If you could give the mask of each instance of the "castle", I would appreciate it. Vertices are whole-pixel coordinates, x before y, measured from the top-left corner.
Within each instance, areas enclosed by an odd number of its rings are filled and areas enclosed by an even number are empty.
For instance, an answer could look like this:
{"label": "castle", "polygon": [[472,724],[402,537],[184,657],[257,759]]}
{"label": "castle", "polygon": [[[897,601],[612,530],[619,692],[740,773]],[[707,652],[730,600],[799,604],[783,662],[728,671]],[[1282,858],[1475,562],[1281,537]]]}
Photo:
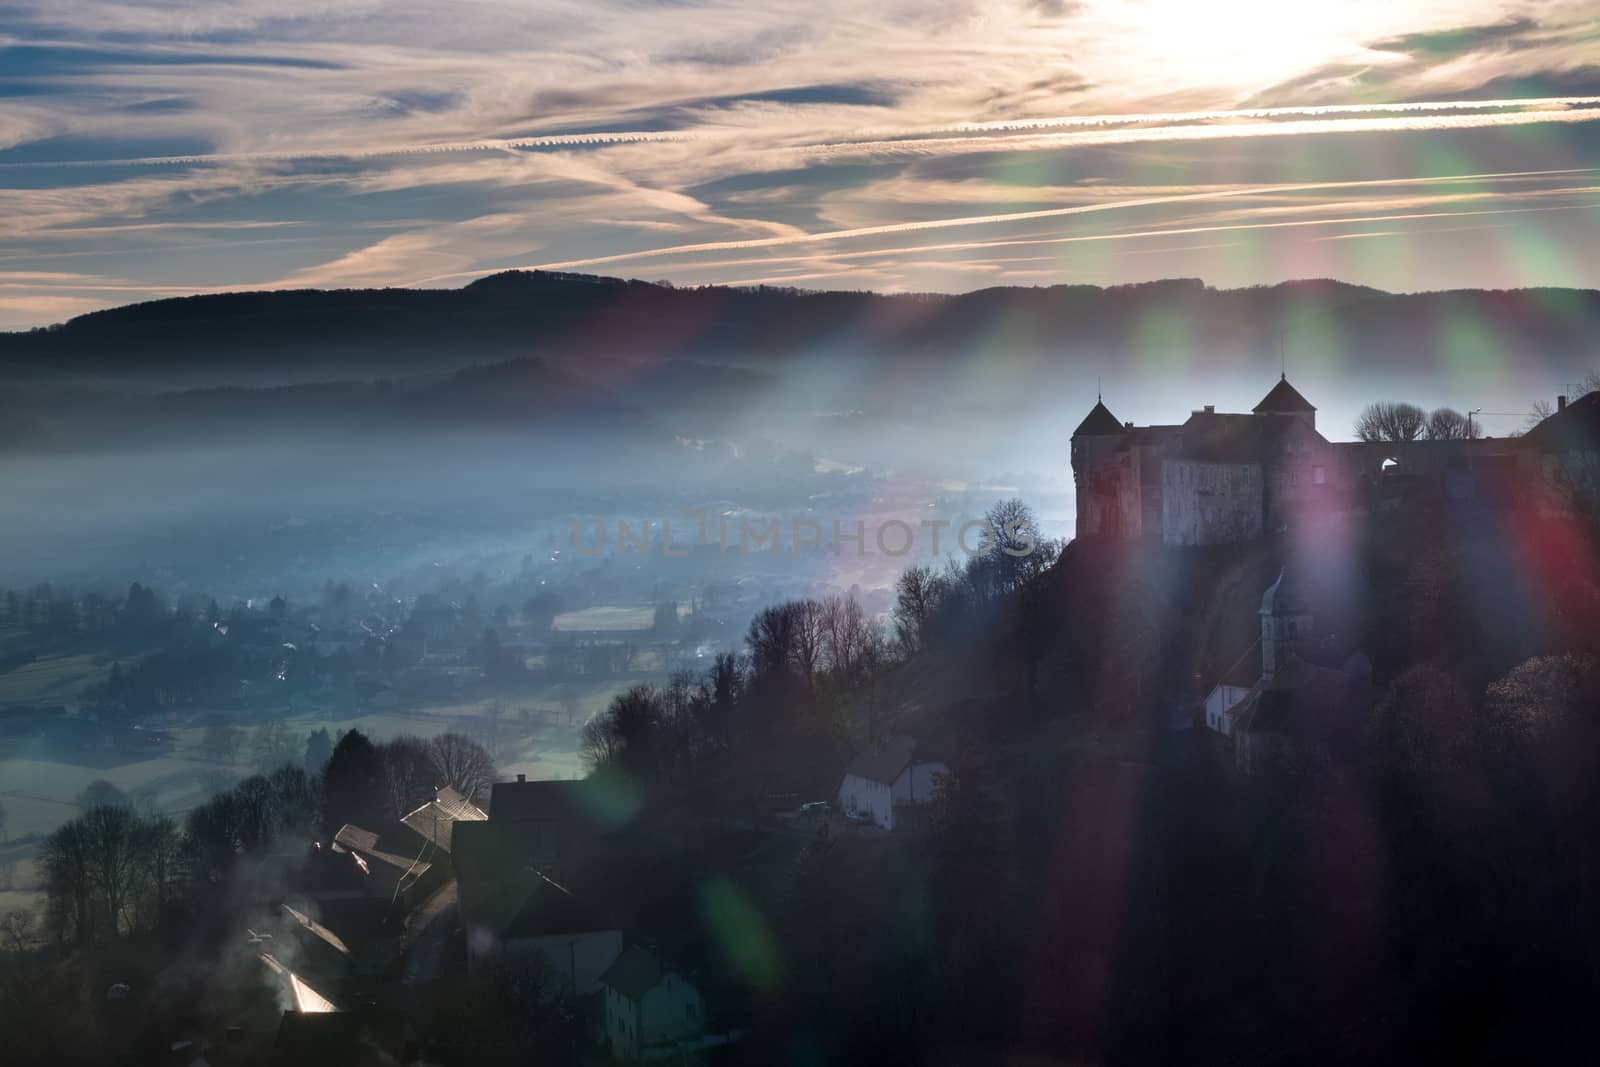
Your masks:
{"label": "castle", "polygon": [[1332,446],[1316,429],[1316,408],[1283,376],[1249,414],[1217,413],[1211,405],[1195,412],[1182,424],[1138,427],[1118,420],[1100,399],[1071,436],[1071,459],[1076,487],[1078,535],[1153,540],[1172,545],[1190,546],[1250,542],[1284,526],[1305,511],[1331,507],[1346,486]]}
{"label": "castle", "polygon": [[1578,507],[1600,514],[1600,393],[1591,393],[1569,405],[1559,396],[1556,413],[1520,437],[1392,442],[1330,442],[1316,429],[1316,408],[1282,375],[1249,414],[1217,413],[1211,405],[1194,412],[1182,424],[1139,426],[1119,421],[1100,398],[1071,436],[1071,462],[1076,488],[1077,536],[1151,541],[1179,547],[1247,543],[1311,522],[1319,516],[1364,507],[1443,500],[1474,500],[1499,508],[1529,508],[1548,515]]}

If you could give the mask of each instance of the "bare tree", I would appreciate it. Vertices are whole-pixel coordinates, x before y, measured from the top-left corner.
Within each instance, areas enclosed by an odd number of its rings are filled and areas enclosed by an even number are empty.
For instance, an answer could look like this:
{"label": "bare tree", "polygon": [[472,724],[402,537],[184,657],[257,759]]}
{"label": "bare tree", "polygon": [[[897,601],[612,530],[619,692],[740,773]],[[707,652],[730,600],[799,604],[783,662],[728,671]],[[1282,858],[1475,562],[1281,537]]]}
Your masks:
{"label": "bare tree", "polygon": [[450,786],[474,802],[485,792],[494,779],[495,767],[489,753],[478,743],[458,733],[448,732],[437,736],[429,743],[438,784]]}
{"label": "bare tree", "polygon": [[34,918],[32,912],[21,909],[16,909],[7,912],[0,920],[0,942],[13,954],[22,954],[30,950],[34,945],[33,926]]}
{"label": "bare tree", "polygon": [[215,795],[189,812],[185,822],[184,853],[189,864],[191,876],[202,882],[222,880],[232,869],[243,847],[240,830],[244,815],[241,804],[232,790]]}
{"label": "bare tree", "polygon": [[139,853],[137,829],[139,820],[128,806],[98,806],[81,817],[85,830],[90,876],[103,904],[109,928],[113,933],[132,926],[131,906],[137,898],[144,872]]}
{"label": "bare tree", "polygon": [[896,640],[907,654],[917,651],[937,601],[940,587],[935,569],[922,563],[911,567],[901,574],[896,583],[896,603],[893,613]]}
{"label": "bare tree", "polygon": [[1440,407],[1429,413],[1425,434],[1427,440],[1463,440],[1481,435],[1478,427],[1474,426],[1469,418],[1458,411],[1447,407]]}
{"label": "bare tree", "polygon": [[391,817],[398,820],[431,798],[437,785],[434,755],[428,742],[414,735],[401,735],[379,746],[386,799]]}
{"label": "bare tree", "polygon": [[81,818],[69,820],[46,839],[40,853],[40,865],[44,874],[52,926],[61,937],[69,934],[80,943],[89,941],[96,926],[95,887],[90,836]]}
{"label": "bare tree", "polygon": [[1036,517],[1029,505],[1019,498],[996,501],[987,512],[981,543],[982,560],[979,566],[990,573],[994,593],[1013,593],[1054,562],[1058,550],[1044,539]]}
{"label": "bare tree", "polygon": [[820,603],[810,598],[786,605],[795,618],[793,629],[794,641],[791,647],[791,662],[808,687],[813,686],[822,662],[823,644],[823,611]]}
{"label": "bare tree", "polygon": [[1524,432],[1532,429],[1555,413],[1555,408],[1549,401],[1541,399],[1533,402],[1523,428]]}
{"label": "bare tree", "polygon": [[788,603],[765,608],[752,618],[746,636],[746,643],[750,651],[752,673],[759,676],[769,676],[779,674],[788,668],[795,639],[794,630],[796,618]]}
{"label": "bare tree", "polygon": [[1427,426],[1428,417],[1421,408],[1406,403],[1386,402],[1377,402],[1368,405],[1357,419],[1355,429],[1358,439],[1367,442],[1405,442],[1415,440],[1422,436]]}
{"label": "bare tree", "polygon": [[645,778],[656,770],[666,711],[666,698],[652,686],[643,683],[616,695],[606,709],[585,725],[582,736],[582,752],[586,763],[593,769],[610,766],[625,768]]}
{"label": "bare tree", "polygon": [[853,597],[830,596],[821,603],[822,634],[825,658],[828,669],[845,681],[853,683],[857,678],[864,647],[868,640],[870,627],[859,602]]}
{"label": "bare tree", "polygon": [[154,923],[158,928],[165,926],[168,905],[172,898],[178,881],[183,840],[176,822],[167,815],[155,815],[139,821],[135,829],[135,850],[142,867],[143,882]]}

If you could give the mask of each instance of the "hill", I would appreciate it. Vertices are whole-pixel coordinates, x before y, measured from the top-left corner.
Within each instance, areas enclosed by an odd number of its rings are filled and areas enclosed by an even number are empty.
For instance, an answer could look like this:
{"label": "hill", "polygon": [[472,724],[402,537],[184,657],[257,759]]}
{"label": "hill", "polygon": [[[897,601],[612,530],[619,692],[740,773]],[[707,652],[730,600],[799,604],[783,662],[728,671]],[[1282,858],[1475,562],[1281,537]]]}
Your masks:
{"label": "hill", "polygon": [[1276,360],[1284,347],[1307,359],[1327,358],[1354,371],[1369,369],[1434,371],[1513,353],[1566,362],[1588,353],[1600,318],[1600,293],[1590,290],[1543,289],[1396,294],[1329,281],[1304,281],[1236,290],[1213,289],[1192,278],[1104,288],[1086,285],[989,289],[958,295],[866,293],[708,287],[694,289],[577,274],[506,272],[457,290],[313,290],[228,293],[170,299],[93,312],[56,326],[0,335],[0,374],[10,378],[88,374],[136,379],[181,376],[236,381],[410,374],[531,356],[559,365],[705,359],[769,364],[812,356],[955,357],[1002,341],[1010,351],[1068,361],[1077,356],[1206,353],[1218,368]]}

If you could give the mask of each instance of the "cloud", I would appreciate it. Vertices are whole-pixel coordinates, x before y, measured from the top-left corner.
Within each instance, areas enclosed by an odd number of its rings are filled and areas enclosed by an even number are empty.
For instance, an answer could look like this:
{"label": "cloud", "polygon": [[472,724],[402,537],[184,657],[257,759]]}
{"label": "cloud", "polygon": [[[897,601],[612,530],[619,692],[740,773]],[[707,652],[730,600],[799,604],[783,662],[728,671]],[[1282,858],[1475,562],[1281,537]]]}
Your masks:
{"label": "cloud", "polygon": [[[137,287],[449,283],[528,261],[678,270],[705,281],[802,274],[897,286],[958,285],[1002,273],[908,250],[902,263],[849,257],[868,244],[911,245],[949,227],[989,227],[984,239],[1060,238],[1343,216],[1368,194],[1285,192],[1282,175],[1329,180],[1511,170],[1582,164],[1593,157],[1595,20],[1585,4],[1563,0],[1506,14],[1498,0],[1440,0],[1295,8],[1270,0],[1077,0],[815,0],[801,8],[781,0],[546,0],[536,5],[499,0],[441,8],[430,0],[328,4],[311,0],[3,0],[10,51],[0,90],[0,261],[45,272],[63,263]],[[1235,263],[1193,247],[1185,269]],[[990,264],[973,240],[943,250]],[[1484,262],[1483,278],[1504,278],[1504,267]],[[1453,171],[1431,160],[1461,156]],[[1182,199],[1209,190],[1222,201]]]}

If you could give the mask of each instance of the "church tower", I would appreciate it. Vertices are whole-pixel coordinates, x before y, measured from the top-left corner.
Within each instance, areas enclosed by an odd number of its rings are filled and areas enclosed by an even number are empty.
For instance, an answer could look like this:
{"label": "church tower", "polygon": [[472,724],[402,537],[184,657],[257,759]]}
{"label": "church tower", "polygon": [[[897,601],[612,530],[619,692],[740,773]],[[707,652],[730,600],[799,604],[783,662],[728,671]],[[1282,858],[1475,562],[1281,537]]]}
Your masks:
{"label": "church tower", "polygon": [[1263,595],[1260,609],[1262,672],[1263,679],[1270,681],[1278,670],[1287,664],[1288,656],[1303,642],[1309,641],[1311,637],[1312,616],[1308,605],[1286,567],[1281,569],[1276,580]]}

